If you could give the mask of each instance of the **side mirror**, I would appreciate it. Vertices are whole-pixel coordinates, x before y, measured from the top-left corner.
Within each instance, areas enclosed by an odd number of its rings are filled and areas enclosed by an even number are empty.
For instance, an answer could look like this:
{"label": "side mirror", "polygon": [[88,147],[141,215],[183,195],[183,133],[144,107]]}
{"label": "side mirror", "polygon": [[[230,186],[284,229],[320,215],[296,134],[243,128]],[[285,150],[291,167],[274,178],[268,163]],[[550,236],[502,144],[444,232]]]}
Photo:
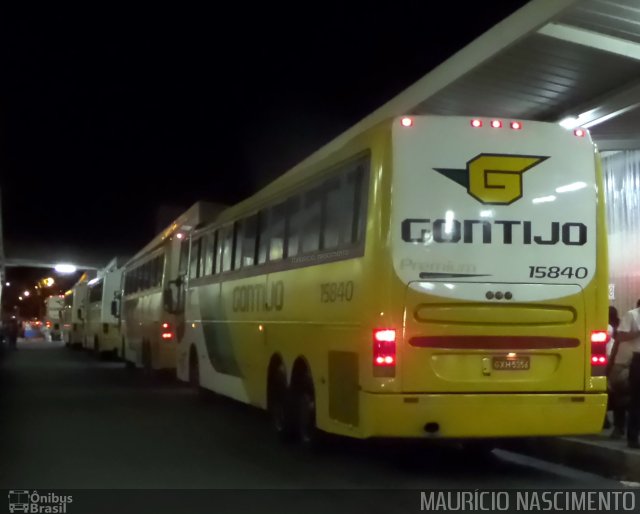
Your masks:
{"label": "side mirror", "polygon": [[163,290],[163,299],[164,307],[167,312],[172,313],[174,308],[173,301],[173,296],[172,292],[170,288],[167,288]]}
{"label": "side mirror", "polygon": [[111,315],[114,317],[118,317],[118,302],[115,300],[114,299],[111,303]]}

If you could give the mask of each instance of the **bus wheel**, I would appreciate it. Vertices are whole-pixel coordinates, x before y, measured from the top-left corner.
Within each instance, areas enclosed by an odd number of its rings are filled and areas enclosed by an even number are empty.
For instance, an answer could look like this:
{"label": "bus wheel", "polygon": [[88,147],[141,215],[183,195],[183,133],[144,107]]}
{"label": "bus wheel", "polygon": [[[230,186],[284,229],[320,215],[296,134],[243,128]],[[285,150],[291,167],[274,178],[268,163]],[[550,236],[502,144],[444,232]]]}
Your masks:
{"label": "bus wheel", "polygon": [[278,439],[283,442],[288,442],[293,439],[294,433],[289,398],[289,392],[287,387],[285,371],[282,363],[278,363],[271,366],[269,372],[267,392],[267,408],[269,415],[271,424]]}
{"label": "bus wheel", "polygon": [[192,346],[190,350],[189,357],[189,385],[194,391],[201,392],[199,365],[198,356],[195,346]]}
{"label": "bus wheel", "polygon": [[306,371],[294,388],[294,419],[296,436],[306,448],[314,449],[320,445],[321,441],[321,434],[317,428],[316,421],[316,405],[313,382],[307,371]]}

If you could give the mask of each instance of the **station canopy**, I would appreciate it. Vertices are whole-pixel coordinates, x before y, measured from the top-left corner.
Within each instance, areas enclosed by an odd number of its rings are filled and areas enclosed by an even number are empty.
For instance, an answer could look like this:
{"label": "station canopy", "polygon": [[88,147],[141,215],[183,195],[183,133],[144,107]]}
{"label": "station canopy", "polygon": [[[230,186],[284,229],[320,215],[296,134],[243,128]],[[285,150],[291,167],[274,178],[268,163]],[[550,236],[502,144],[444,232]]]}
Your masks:
{"label": "station canopy", "polygon": [[480,116],[556,122],[563,121],[563,126],[588,128],[601,151],[611,150],[640,149],[640,14],[640,3],[636,0],[533,0],[499,23],[322,149],[308,159],[317,158],[334,146],[385,119],[406,114],[430,114]]}

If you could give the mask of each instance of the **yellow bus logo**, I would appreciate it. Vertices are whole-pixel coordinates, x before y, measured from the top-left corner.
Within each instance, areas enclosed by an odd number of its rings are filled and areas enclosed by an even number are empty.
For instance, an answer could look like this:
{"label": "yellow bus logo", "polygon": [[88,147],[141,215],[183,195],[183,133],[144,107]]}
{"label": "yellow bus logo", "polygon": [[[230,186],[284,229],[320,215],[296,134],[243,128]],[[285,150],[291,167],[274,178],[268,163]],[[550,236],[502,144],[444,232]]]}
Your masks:
{"label": "yellow bus logo", "polygon": [[508,205],[521,198],[523,194],[522,177],[523,173],[547,159],[547,156],[514,155],[504,154],[488,154],[482,153],[468,161],[465,169],[434,168],[434,170],[466,188],[469,194],[483,204]]}

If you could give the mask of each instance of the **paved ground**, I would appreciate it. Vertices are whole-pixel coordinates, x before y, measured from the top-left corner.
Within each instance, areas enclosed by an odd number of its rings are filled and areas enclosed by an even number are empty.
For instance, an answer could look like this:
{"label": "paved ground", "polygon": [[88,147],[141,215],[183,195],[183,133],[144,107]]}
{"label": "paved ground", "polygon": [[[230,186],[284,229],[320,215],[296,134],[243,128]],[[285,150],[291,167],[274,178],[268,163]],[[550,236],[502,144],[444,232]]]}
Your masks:
{"label": "paved ground", "polygon": [[473,461],[463,452],[422,447],[339,442],[320,455],[309,455],[300,448],[280,445],[272,437],[265,416],[261,411],[214,396],[202,398],[172,381],[150,378],[123,368],[122,364],[99,362],[84,352],[67,350],[56,343],[22,342],[17,352],[7,353],[0,372],[0,488],[204,488],[292,488],[416,488],[584,488],[621,487],[619,482],[513,453],[497,450],[489,461]]}

